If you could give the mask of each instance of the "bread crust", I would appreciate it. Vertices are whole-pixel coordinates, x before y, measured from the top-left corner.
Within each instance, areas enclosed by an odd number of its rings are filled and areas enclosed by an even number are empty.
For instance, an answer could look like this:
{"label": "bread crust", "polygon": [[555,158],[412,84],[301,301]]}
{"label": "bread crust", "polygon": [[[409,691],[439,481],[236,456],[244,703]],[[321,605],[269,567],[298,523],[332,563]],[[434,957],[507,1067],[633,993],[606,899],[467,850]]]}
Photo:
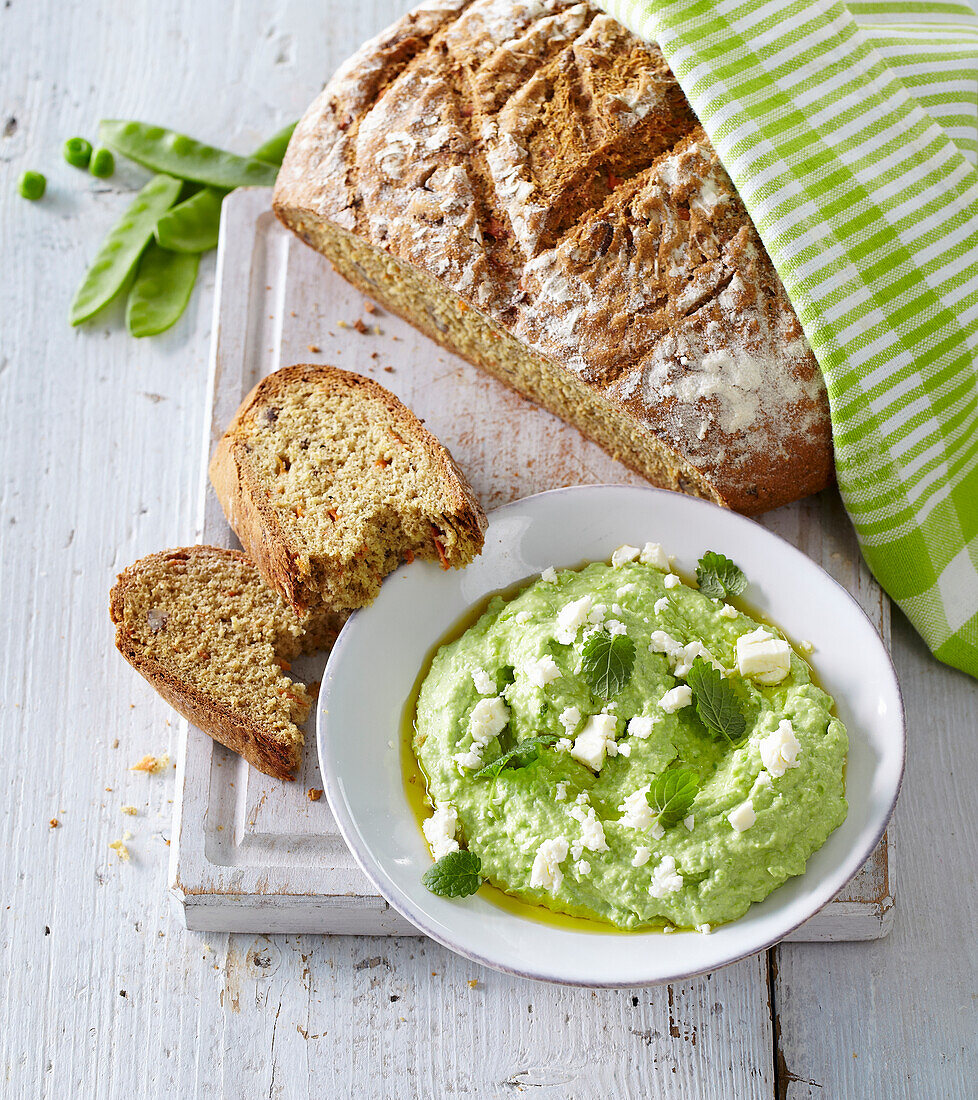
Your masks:
{"label": "bread crust", "polygon": [[[208,695],[160,661],[146,654],[126,626],[125,613],[127,590],[141,572],[154,563],[164,565],[175,559],[214,554],[233,558],[250,565],[247,558],[239,552],[215,547],[195,546],[174,549],[150,555],[132,564],[120,574],[110,593],[109,617],[116,626],[115,645],[125,659],[178,712],[214,739],[240,755],[261,772],[287,782],[301,763],[302,741],[290,743],[279,737],[269,728]],[[303,722],[308,713],[307,709],[300,718]]]}
{"label": "bread crust", "polygon": [[[729,179],[656,48],[645,45],[591,5],[561,0],[478,0],[415,10],[365,45],[330,81],[299,124],[278,178],[272,205],[281,221],[331,259],[339,272],[431,336],[424,308],[399,302],[386,283],[366,279],[342,234],[350,234],[383,265],[384,257],[409,271],[446,312],[465,308],[477,337],[463,342],[453,327],[436,339],[570,422],[655,483],[692,492],[746,513],[758,513],[824,488],[832,479],[831,429],[824,383],[786,294]],[[503,376],[494,344],[501,330],[530,355],[522,374]],[[559,402],[560,376],[590,388],[598,402]],[[595,410],[613,406],[620,430],[611,434],[595,421]],[[628,447],[630,431],[642,444]]]}
{"label": "bread crust", "polygon": [[260,380],[245,398],[217,446],[209,468],[211,482],[232,529],[267,584],[277,590],[299,614],[322,602],[311,559],[294,546],[270,503],[267,492],[249,461],[249,439],[255,411],[275,403],[299,382],[319,387],[324,395],[354,395],[364,401],[380,404],[392,420],[418,441],[437,465],[441,487],[449,492],[450,506],[441,519],[454,527],[458,535],[454,551],[448,553],[448,565],[464,566],[481,547],[488,522],[480,503],[450,453],[422,423],[396,396],[369,378],[328,365],[298,364],[282,369]]}

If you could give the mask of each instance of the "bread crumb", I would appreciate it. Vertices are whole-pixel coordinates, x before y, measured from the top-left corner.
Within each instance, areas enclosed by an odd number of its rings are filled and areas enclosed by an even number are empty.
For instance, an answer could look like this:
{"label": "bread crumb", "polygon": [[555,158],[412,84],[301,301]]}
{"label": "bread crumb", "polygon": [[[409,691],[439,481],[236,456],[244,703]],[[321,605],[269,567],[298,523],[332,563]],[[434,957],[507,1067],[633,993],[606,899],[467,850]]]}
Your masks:
{"label": "bread crumb", "polygon": [[170,760],[169,754],[165,754],[159,757],[147,755],[131,767],[130,770],[144,772],[150,774],[158,774],[162,772],[169,766]]}
{"label": "bread crumb", "polygon": [[369,314],[373,314],[376,312],[377,308],[376,304],[368,300],[364,302],[364,311]]}
{"label": "bread crumb", "polygon": [[119,740],[117,737],[113,742],[111,747],[116,750],[119,746]]}
{"label": "bread crumb", "polygon": [[55,829],[60,827],[60,821],[56,818],[51,818],[49,822],[49,829]]}
{"label": "bread crumb", "polygon": [[314,344],[308,344],[307,347],[308,351],[312,353],[317,354],[321,352],[321,346]]}
{"label": "bread crumb", "polygon": [[470,988],[473,989],[477,988],[479,983],[479,978],[473,978],[469,979],[467,983]]}
{"label": "bread crumb", "polygon": [[109,843],[109,848],[115,850],[121,862],[125,863],[130,861],[130,852],[123,840],[119,839]]}
{"label": "bread crumb", "polygon": [[393,373],[394,372],[394,368],[392,366],[388,365],[383,368],[385,372],[389,373]]}
{"label": "bread crumb", "polygon": [[319,801],[323,793],[323,789],[309,788],[307,792],[307,796],[310,801],[315,802]]}
{"label": "bread crumb", "polygon": [[133,805],[124,805],[120,808],[122,813],[131,816],[136,816],[138,813],[137,807]]}
{"label": "bread crumb", "polygon": [[345,329],[351,327],[344,321],[340,320],[336,322],[337,327]]}
{"label": "bread crumb", "polygon": [[362,319],[358,318],[354,323],[353,327],[357,332],[361,334],[365,334],[369,331]]}

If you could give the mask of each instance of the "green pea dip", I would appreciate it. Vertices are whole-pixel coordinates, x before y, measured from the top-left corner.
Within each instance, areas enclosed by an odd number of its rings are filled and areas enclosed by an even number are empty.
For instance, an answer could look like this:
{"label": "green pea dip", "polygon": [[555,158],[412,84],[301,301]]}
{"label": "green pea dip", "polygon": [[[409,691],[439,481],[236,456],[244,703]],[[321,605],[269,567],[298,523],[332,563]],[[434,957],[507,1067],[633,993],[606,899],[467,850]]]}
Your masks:
{"label": "green pea dip", "polygon": [[[613,565],[595,562],[579,570],[547,571],[512,599],[494,598],[476,624],[437,651],[417,698],[414,747],[435,812],[424,828],[435,858],[461,845],[481,858],[484,879],[528,903],[630,929],[652,926],[709,929],[739,917],[791,876],[803,873],[808,858],[847,816],[843,775],[849,739],[828,695],[813,683],[810,667],[773,628],[679,580],[656,545],[651,553],[616,553]],[[746,733],[734,742],[712,734],[688,701],[685,683],[691,653],[705,651],[715,667],[722,666],[746,720]],[[626,683],[610,698],[601,698],[582,674],[582,648],[595,631],[632,639],[636,656]],[[665,770],[678,767],[695,771],[700,786],[684,820],[663,828],[643,794]],[[494,778],[475,774],[523,739],[546,734],[558,737],[525,766],[506,766]],[[769,671],[738,652],[738,638],[746,655],[752,643],[781,651],[781,668]]]}

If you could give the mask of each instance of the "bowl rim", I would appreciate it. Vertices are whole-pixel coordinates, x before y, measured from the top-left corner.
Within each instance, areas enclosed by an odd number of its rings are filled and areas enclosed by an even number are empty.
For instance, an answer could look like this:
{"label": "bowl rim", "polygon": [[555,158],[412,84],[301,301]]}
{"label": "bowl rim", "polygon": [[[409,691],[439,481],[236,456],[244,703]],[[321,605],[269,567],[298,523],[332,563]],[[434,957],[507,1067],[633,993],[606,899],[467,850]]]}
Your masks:
{"label": "bowl rim", "polygon": [[[338,829],[360,868],[385,900],[423,934],[465,958],[496,971],[541,982],[585,988],[640,988],[695,977],[748,958],[780,943],[828,903],[858,874],[888,828],[901,792],[905,774],[907,750],[905,705],[892,657],[872,621],[853,595],[818,563],[782,536],[744,515],[722,507],[710,501],[651,486],[638,486],[620,482],[583,484],[554,488],[513,500],[486,513],[490,526],[494,518],[544,497],[616,489],[672,497],[680,496],[694,504],[717,509],[735,521],[757,527],[816,570],[845,597],[876,637],[884,660],[882,665],[899,706],[891,721],[899,736],[899,770],[885,814],[870,840],[859,847],[855,866],[840,882],[832,878],[815,894],[807,914],[763,942],[735,951],[721,962],[680,971],[665,977],[624,982],[562,977],[518,967],[459,944],[432,927],[425,911],[400,890],[370,853],[348,809],[337,778],[326,765],[325,704],[329,691],[321,691],[317,700],[316,727],[317,755],[328,802]],[[322,686],[327,688],[330,667],[343,651],[361,609],[352,612],[337,637],[323,671]],[[404,562],[389,577],[407,568]],[[642,935],[641,929],[629,934]],[[611,934],[621,932],[612,927]]]}

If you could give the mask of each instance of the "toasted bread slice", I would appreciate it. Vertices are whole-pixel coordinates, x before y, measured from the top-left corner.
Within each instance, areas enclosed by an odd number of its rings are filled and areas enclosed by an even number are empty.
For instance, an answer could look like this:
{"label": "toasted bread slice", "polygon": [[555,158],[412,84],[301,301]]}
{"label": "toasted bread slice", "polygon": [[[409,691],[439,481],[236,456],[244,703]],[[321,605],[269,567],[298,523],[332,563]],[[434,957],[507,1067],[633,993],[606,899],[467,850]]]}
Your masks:
{"label": "toasted bread slice", "polygon": [[264,378],[246,398],[220,442],[210,465],[210,477],[230,524],[266,582],[280,592],[298,614],[320,604],[343,610],[363,606],[376,598],[382,578],[406,558],[438,559],[445,568],[465,565],[482,549],[486,518],[476,498],[448,451],[395,396],[370,379],[329,366],[295,365]]}
{"label": "toasted bread slice", "polygon": [[289,660],[304,651],[330,646],[341,620],[330,613],[297,616],[278,594],[265,586],[253,564],[242,553],[206,545],[159,552],[137,561],[120,574],[110,596],[110,615],[116,626],[116,646],[129,663],[183,716],[267,774],[287,781],[301,761],[303,734],[297,725],[307,718],[313,697],[306,687],[285,675]]}

